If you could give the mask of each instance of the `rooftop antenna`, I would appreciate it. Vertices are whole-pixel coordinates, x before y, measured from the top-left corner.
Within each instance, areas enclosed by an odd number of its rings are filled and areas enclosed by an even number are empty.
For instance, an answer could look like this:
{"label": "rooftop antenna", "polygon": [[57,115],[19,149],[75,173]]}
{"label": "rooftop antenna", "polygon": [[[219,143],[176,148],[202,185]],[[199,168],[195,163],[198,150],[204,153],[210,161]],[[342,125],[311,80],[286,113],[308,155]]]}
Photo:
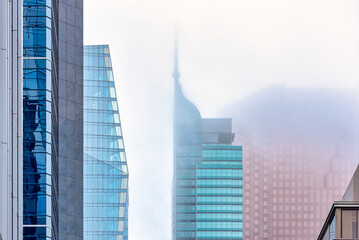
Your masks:
{"label": "rooftop antenna", "polygon": [[175,83],[175,85],[177,85],[179,84],[179,80],[180,74],[178,68],[178,22],[176,21],[175,25],[174,42],[174,67],[173,76]]}

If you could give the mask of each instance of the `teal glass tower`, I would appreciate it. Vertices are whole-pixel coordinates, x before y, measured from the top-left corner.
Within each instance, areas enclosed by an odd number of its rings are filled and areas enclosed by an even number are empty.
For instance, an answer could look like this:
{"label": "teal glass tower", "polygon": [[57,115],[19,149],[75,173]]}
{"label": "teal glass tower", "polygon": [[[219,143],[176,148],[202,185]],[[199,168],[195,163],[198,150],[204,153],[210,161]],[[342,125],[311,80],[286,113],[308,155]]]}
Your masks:
{"label": "teal glass tower", "polygon": [[[203,158],[203,163],[199,165],[197,175],[197,228],[197,239],[242,239],[242,165],[239,161],[241,154],[241,147],[235,146],[210,146],[204,150],[206,157]],[[218,164],[221,166],[216,166]]]}
{"label": "teal glass tower", "polygon": [[175,46],[175,70],[173,75],[175,81],[174,104],[174,155],[172,191],[172,240],[225,239],[242,239],[242,220],[243,190],[242,183],[243,179],[242,154],[242,146],[232,146],[234,138],[231,119],[216,118],[212,119],[202,118],[196,106],[185,97],[179,83],[179,78],[177,54],[177,46]]}
{"label": "teal glass tower", "polygon": [[84,46],[84,162],[84,240],[98,240],[102,239],[115,240],[128,240],[128,171],[118,106],[112,69],[110,54],[108,45]]}

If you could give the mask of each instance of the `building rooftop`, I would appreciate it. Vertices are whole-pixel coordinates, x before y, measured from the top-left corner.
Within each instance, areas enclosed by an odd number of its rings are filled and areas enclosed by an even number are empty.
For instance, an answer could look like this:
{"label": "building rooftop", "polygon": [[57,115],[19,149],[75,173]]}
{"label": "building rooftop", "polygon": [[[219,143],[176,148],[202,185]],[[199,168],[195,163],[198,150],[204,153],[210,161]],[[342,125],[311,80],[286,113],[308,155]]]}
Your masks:
{"label": "building rooftop", "polygon": [[317,240],[336,239],[359,239],[358,227],[359,197],[359,165],[358,165],[354,174],[341,201],[335,201],[332,206],[319,235]]}

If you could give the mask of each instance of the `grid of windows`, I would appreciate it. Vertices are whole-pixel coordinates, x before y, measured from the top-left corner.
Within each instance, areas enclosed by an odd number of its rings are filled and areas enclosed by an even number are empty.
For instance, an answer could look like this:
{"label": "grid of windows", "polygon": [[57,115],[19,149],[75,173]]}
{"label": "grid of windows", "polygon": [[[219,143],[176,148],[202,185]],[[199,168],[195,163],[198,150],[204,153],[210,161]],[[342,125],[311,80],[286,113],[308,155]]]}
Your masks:
{"label": "grid of windows", "polygon": [[173,225],[172,232],[172,238],[177,240],[181,239],[192,240],[196,240],[196,203],[197,199],[196,194],[196,166],[201,161],[202,153],[201,117],[196,107],[185,98],[179,88],[176,88],[176,93],[175,106],[176,108],[174,120],[174,139],[175,143],[174,154],[174,170],[173,174],[174,180],[172,212],[172,221]]}
{"label": "grid of windows", "polygon": [[[283,149],[299,149],[303,150],[294,154],[286,153],[281,149],[277,148],[261,147],[252,142],[244,137],[244,141],[248,141],[246,145],[247,158],[244,161],[244,168],[247,173],[243,184],[244,188],[244,223],[246,224],[244,230],[245,238],[256,239],[311,239],[316,237],[333,200],[340,199],[348,180],[346,176],[350,176],[353,166],[349,159],[354,159],[355,153],[347,151],[345,154],[336,153],[334,148],[325,147],[331,154],[347,160],[349,165],[333,162],[337,178],[334,182],[325,171],[328,158],[324,155],[322,149],[317,150],[313,148],[314,144],[306,149],[302,146],[294,146],[293,142],[289,142],[284,145]],[[322,162],[322,165],[313,166],[314,161]]]}
{"label": "grid of windows", "polygon": [[[242,221],[243,217],[242,212],[243,199],[242,184],[243,175],[242,168],[242,147],[234,146],[203,145],[202,163],[198,165],[197,172],[197,239],[215,238],[220,239],[242,239]],[[213,164],[213,162],[220,163],[221,164]]]}
{"label": "grid of windows", "polygon": [[23,227],[24,239],[49,239],[54,238],[57,224],[57,213],[52,211],[52,207],[57,205],[52,205],[53,192],[52,171],[57,162],[56,154],[53,154],[54,150],[53,139],[57,137],[53,135],[53,110],[52,91],[57,88],[52,83],[57,80],[52,78],[52,63],[51,50],[52,46],[51,29],[51,23],[52,19],[51,10],[51,1],[41,0],[23,0],[23,7],[23,106],[23,129],[24,133],[23,156]]}
{"label": "grid of windows", "polygon": [[330,212],[328,217],[329,221],[324,224],[322,231],[319,235],[318,239],[322,240],[347,239],[358,239],[359,233],[359,213],[358,206],[354,200],[354,202],[346,201],[348,202],[342,201],[344,202],[335,202]]}
{"label": "grid of windows", "polygon": [[99,46],[85,46],[84,49],[84,239],[91,240],[99,239],[120,240],[128,240],[128,172],[118,107],[109,49],[107,45],[101,45]]}
{"label": "grid of windows", "polygon": [[[273,90],[264,90],[263,94],[252,94],[253,106],[246,100],[227,111],[235,118],[234,126],[236,135],[240,137],[240,142],[245,150],[245,156],[243,160],[244,178],[243,183],[244,239],[252,239],[302,240],[316,238],[334,200],[340,199],[358,163],[359,152],[358,131],[347,123],[357,112],[356,105],[352,105],[356,96],[348,92],[335,92],[317,89],[313,89],[311,94],[305,89],[292,90],[286,88]],[[347,109],[341,114],[333,115],[332,109],[326,107],[335,105],[339,109]],[[319,101],[319,95],[326,99],[325,104]],[[309,118],[303,117],[308,115],[317,117]],[[292,108],[293,104],[299,108]],[[269,103],[267,99],[274,100]]]}
{"label": "grid of windows", "polygon": [[[232,145],[231,123],[230,119],[202,119],[198,110],[192,103],[185,98],[177,81],[175,91],[174,134],[174,172],[172,214],[172,240],[222,239],[242,239],[243,221],[243,190],[242,147]],[[221,138],[222,135],[229,136],[229,138]]]}

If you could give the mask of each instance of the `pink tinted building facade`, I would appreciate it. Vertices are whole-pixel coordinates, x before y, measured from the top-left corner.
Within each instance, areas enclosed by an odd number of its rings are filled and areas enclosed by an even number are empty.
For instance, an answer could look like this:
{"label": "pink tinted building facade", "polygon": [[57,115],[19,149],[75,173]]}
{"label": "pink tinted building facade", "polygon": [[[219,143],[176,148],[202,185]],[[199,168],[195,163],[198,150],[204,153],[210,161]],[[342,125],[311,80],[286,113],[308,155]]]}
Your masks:
{"label": "pink tinted building facade", "polygon": [[243,207],[244,215],[243,223],[244,239],[251,240],[273,239],[280,240],[301,240],[316,239],[319,233],[334,200],[340,200],[359,161],[359,149],[358,132],[355,126],[358,119],[356,99],[354,92],[348,92],[329,90],[297,89],[297,90],[280,87],[266,89],[243,100],[227,108],[225,112],[235,120],[233,125],[238,141],[243,147],[243,164],[244,174]]}

